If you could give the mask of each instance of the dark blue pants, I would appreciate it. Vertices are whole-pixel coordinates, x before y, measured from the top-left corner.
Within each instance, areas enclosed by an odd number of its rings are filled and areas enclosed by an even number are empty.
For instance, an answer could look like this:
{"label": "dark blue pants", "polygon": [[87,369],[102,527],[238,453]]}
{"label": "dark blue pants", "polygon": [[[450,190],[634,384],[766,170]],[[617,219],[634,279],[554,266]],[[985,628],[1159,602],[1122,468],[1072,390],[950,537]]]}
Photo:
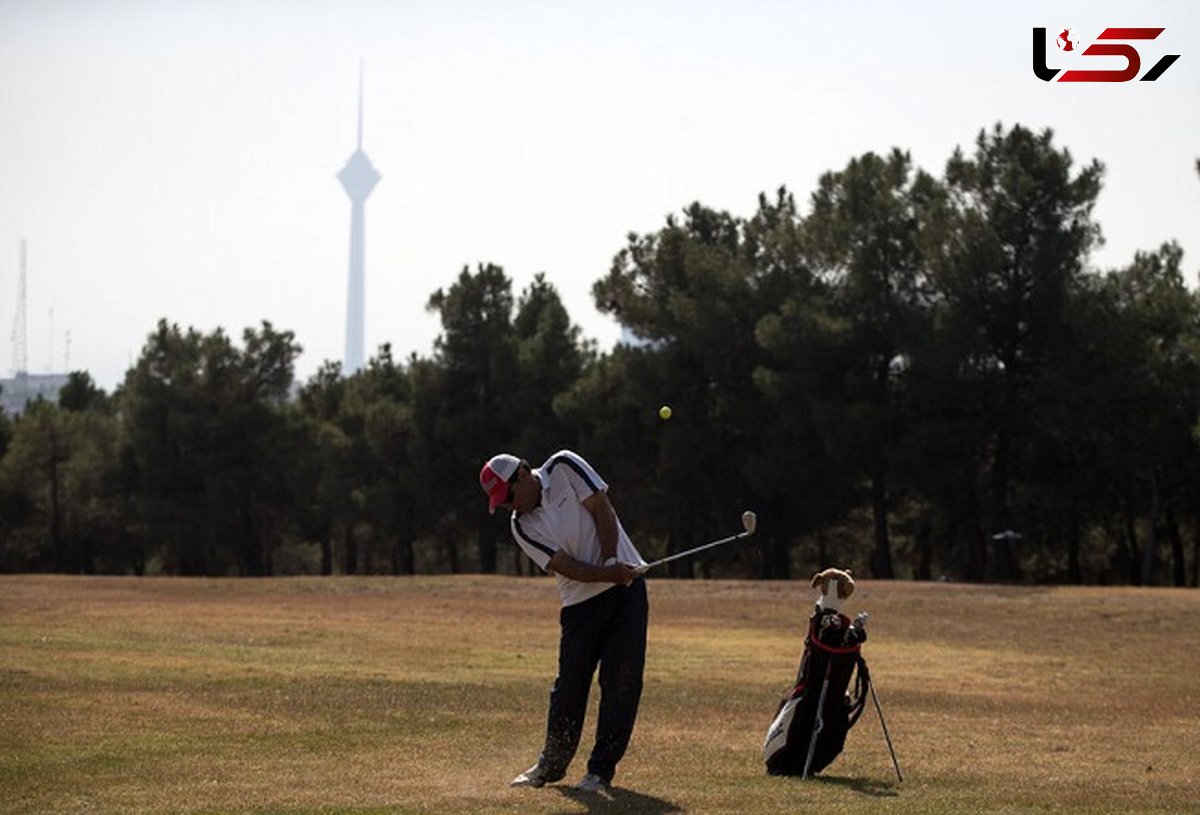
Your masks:
{"label": "dark blue pants", "polygon": [[561,609],[561,634],[558,675],[551,690],[545,747],[539,761],[553,781],[563,776],[579,745],[592,680],[598,665],[601,697],[595,744],[589,759],[587,771],[611,783],[617,764],[624,754],[632,733],[640,699],[645,658],[648,606],[645,579],[638,578],[628,586],[617,585],[582,603]]}

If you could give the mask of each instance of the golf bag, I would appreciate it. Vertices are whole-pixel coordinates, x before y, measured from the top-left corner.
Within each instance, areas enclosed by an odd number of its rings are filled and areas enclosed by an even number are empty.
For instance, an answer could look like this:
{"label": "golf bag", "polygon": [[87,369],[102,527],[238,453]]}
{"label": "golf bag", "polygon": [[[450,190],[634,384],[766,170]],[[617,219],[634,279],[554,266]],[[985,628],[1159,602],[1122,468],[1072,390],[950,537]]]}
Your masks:
{"label": "golf bag", "polygon": [[819,772],[829,765],[842,751],[848,731],[858,720],[865,706],[870,680],[868,668],[859,651],[867,633],[859,620],[852,624],[845,615],[818,606],[810,619],[804,652],[793,688],[785,695],[767,732],[764,744],[764,759],[770,775],[807,775]]}

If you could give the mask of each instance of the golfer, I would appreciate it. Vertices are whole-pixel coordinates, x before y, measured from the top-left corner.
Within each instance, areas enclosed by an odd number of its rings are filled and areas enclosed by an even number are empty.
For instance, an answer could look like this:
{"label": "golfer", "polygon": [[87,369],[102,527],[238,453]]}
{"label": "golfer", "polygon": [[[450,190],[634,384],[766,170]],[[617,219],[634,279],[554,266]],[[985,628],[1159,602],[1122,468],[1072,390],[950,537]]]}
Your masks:
{"label": "golfer", "polygon": [[562,602],[558,674],[551,690],[545,742],[538,762],[512,780],[511,786],[540,787],[563,778],[580,741],[592,677],[599,665],[600,705],[595,741],[579,790],[605,793],[630,740],[640,700],[645,654],[648,607],[645,583],[636,570],[645,563],[625,532],[607,495],[607,484],[583,457],[565,449],[551,456],[540,468],[532,469],[528,462],[506,453],[494,456],[481,468],[480,483],[488,498],[489,513],[501,508],[511,511],[511,529],[516,542],[539,567],[555,574]]}

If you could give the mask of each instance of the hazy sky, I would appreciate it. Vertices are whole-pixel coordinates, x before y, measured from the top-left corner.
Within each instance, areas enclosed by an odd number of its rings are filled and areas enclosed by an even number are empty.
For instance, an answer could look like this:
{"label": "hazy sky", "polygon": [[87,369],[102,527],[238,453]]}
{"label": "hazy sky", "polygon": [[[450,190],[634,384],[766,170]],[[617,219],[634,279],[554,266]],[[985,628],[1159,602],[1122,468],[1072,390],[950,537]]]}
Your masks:
{"label": "hazy sky", "polygon": [[[1170,238],[1181,243],[1190,286],[1200,270],[1200,3],[1174,2],[624,2],[361,2],[305,0],[0,0],[0,374],[10,375],[21,239],[28,242],[28,370],[85,369],[107,390],[120,381],[160,317],[207,332],[223,326],[233,337],[264,319],[294,332],[305,349],[296,374],[306,380],[325,359],[342,359],[350,205],[335,176],[354,148],[359,62],[365,66],[365,150],[383,177],[366,205],[366,351],[390,341],[399,356],[430,353],[441,325],[424,307],[433,290],[450,285],[464,265],[497,262],[514,280],[514,295],[544,270],[584,333],[607,348],[620,334],[618,325],[595,311],[589,291],[631,232],[650,232],[693,200],[748,217],[760,193],[787,184],[804,206],[820,175],[867,151],[907,148],[918,165],[938,176],[956,145],[970,152],[979,130],[998,122],[1051,129],[1079,163],[1098,157],[1108,167],[1096,214],[1108,244],[1091,258],[1097,269],[1115,268]],[[1144,72],[1164,53],[1182,56],[1156,83],[1044,83],[1031,73],[1031,28],[1071,29],[1085,45],[1108,26],[1166,27],[1157,41],[1139,44]],[[1051,67],[1121,68],[1124,60],[1062,53],[1050,42]]]}

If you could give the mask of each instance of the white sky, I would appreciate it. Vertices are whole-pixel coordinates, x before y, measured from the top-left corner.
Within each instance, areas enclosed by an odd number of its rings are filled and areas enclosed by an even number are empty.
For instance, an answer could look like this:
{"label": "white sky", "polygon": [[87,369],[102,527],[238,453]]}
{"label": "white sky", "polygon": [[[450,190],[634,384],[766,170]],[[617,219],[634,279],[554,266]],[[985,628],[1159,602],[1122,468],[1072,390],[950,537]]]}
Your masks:
{"label": "white sky", "polygon": [[[819,175],[869,150],[909,149],[918,165],[938,176],[956,144],[971,152],[978,131],[995,123],[1052,129],[1079,163],[1099,157],[1108,167],[1096,214],[1108,243],[1092,260],[1101,269],[1116,267],[1172,238],[1183,246],[1189,285],[1200,268],[1200,137],[1200,3],[1172,2],[651,2],[396,2],[360,0],[0,0],[0,375],[11,373],[20,240],[28,242],[28,359],[30,372],[84,368],[107,390],[118,384],[160,317],[208,332],[221,325],[234,337],[264,319],[294,332],[305,349],[296,372],[304,380],[326,359],[342,359],[350,204],[334,176],[354,149],[359,61],[365,63],[365,150],[383,177],[366,206],[366,352],[390,341],[399,356],[429,353],[441,326],[424,306],[433,290],[450,285],[463,266],[495,261],[514,279],[514,295],[544,270],[584,333],[608,348],[620,327],[594,310],[590,293],[631,231],[650,232],[693,200],[743,216],[753,214],[758,194],[786,184],[805,206]],[[1166,27],[1159,39],[1139,45],[1144,72],[1164,53],[1182,56],[1156,83],[1044,83],[1032,75],[1031,28],[1072,28],[1085,43],[1109,25]],[[1063,54],[1050,43],[1051,67],[1121,68],[1123,60]]]}

